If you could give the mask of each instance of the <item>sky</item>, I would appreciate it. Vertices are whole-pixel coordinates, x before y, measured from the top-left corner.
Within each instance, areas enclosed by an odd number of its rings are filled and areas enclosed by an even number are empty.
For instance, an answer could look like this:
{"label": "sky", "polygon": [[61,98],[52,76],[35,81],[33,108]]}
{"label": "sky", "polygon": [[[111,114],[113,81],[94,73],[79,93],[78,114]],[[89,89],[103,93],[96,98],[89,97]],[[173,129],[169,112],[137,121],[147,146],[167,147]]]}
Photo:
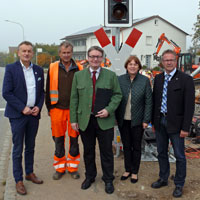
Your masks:
{"label": "sky", "polygon": [[[62,41],[60,39],[66,36],[92,26],[103,25],[104,23],[104,0],[30,0],[0,0],[0,52],[8,52],[8,46],[17,46],[23,39],[23,30],[24,28],[24,39],[30,41],[34,44],[36,43],[51,44],[58,44]],[[135,19],[157,15],[163,18],[189,34],[195,33],[192,29],[197,19],[197,15],[199,14],[198,5],[199,0],[169,0],[165,1],[161,0],[133,0],[133,19]],[[191,36],[187,36],[187,49],[191,44]],[[13,21],[21,24],[23,28],[18,24],[7,22],[5,20]]]}

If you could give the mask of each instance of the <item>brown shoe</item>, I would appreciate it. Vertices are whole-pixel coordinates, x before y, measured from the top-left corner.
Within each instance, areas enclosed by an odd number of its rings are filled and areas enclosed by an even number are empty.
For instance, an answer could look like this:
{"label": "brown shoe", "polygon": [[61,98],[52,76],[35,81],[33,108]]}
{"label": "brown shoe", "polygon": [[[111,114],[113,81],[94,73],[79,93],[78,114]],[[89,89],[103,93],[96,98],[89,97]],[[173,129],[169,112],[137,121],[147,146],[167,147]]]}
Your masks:
{"label": "brown shoe", "polygon": [[16,190],[18,194],[23,195],[27,194],[25,187],[22,181],[18,181],[16,184]]}
{"label": "brown shoe", "polygon": [[39,179],[34,173],[30,173],[32,174],[26,175],[25,179],[29,181],[31,181],[36,184],[42,184],[43,182],[43,180]]}

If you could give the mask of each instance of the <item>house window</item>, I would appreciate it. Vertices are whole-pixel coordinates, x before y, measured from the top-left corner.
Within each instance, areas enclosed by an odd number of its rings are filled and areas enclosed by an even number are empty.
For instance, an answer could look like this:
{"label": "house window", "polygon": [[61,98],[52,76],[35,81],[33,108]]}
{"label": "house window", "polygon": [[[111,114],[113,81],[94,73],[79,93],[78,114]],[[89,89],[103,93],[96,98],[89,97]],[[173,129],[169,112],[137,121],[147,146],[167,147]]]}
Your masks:
{"label": "house window", "polygon": [[74,46],[86,46],[86,40],[84,39],[82,40],[73,40],[72,42]]}
{"label": "house window", "polygon": [[147,55],[145,56],[146,60],[146,63],[145,63],[147,67],[147,68],[151,68],[151,55]]}
{"label": "house window", "polygon": [[148,46],[152,46],[152,36],[146,36],[146,45]]}
{"label": "house window", "polygon": [[158,26],[158,19],[155,19],[154,22],[155,25]]}

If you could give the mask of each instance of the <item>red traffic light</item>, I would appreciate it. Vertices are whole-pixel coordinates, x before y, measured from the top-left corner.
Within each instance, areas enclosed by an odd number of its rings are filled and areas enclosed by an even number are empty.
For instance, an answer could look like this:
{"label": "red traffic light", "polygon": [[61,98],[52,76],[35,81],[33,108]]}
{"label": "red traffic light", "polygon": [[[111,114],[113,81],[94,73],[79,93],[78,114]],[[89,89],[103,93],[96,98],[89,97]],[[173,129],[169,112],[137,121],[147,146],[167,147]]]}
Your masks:
{"label": "red traffic light", "polygon": [[112,14],[115,19],[120,20],[126,16],[127,12],[127,7],[123,4],[120,3],[116,4],[113,8],[113,13]]}
{"label": "red traffic light", "polygon": [[104,0],[105,4],[104,5],[104,14],[105,26],[108,27],[131,27],[132,25],[133,18],[132,5],[133,7],[132,1],[134,0]]}

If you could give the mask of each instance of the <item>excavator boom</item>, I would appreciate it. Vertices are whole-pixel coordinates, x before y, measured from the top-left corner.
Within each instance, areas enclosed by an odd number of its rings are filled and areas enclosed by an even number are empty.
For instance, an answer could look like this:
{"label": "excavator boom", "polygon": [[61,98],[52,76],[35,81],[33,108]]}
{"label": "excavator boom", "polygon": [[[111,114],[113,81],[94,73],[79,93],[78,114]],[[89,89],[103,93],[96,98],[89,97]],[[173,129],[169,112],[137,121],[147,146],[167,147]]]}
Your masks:
{"label": "excavator boom", "polygon": [[181,49],[173,40],[169,40],[165,35],[165,33],[162,33],[158,40],[158,42],[156,46],[157,50],[156,51],[153,55],[154,56],[154,60],[160,61],[160,56],[158,56],[159,53],[162,46],[164,42],[166,42],[173,47],[174,52],[178,55],[177,56],[180,54],[181,50]]}

